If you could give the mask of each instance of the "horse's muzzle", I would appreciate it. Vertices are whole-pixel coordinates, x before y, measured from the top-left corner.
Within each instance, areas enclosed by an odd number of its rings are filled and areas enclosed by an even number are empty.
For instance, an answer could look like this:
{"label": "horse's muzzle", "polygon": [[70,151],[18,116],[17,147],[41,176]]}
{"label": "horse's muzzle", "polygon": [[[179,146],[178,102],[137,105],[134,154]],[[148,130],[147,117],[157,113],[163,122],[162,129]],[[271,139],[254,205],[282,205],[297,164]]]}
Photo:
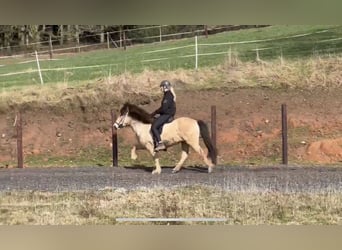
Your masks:
{"label": "horse's muzzle", "polygon": [[117,129],[124,127],[120,124],[116,123],[114,123],[113,127]]}

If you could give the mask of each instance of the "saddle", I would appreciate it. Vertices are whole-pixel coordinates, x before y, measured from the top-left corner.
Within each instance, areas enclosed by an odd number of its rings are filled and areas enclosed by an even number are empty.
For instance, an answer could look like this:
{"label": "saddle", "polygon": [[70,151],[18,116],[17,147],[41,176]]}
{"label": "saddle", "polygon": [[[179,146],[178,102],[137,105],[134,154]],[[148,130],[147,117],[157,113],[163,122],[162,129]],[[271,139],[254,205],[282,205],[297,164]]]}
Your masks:
{"label": "saddle", "polygon": [[159,129],[159,131],[160,135],[162,132],[162,130],[165,124],[171,123],[174,119],[174,117],[170,117]]}

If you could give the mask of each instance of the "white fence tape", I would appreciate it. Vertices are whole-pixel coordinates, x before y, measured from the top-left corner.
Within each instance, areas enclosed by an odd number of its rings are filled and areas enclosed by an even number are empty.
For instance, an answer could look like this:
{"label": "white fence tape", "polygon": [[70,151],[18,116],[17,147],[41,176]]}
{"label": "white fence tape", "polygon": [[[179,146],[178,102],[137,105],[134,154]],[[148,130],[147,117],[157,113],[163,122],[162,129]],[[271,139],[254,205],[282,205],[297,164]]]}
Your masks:
{"label": "white fence tape", "polygon": [[144,60],[140,61],[144,63],[145,62],[151,62],[156,61],[167,60],[171,58],[157,58],[155,59]]}
{"label": "white fence tape", "polygon": [[147,54],[161,52],[176,50],[190,47],[194,47],[196,45],[192,44],[190,45],[189,45],[178,47],[171,48],[159,50],[154,50],[140,53],[143,54]]}
{"label": "white fence tape", "polygon": [[266,50],[273,49],[276,47],[270,47],[266,48],[260,48],[252,49],[250,50],[255,51]]}
{"label": "white fence tape", "polygon": [[[56,59],[51,58],[53,59],[39,59],[39,61],[56,61],[63,60],[65,59],[60,59],[54,58]],[[20,62],[17,64],[24,64],[29,63],[36,62],[36,60],[31,60],[27,61]]]}
{"label": "white fence tape", "polygon": [[[241,41],[236,42],[218,43],[214,43],[208,44],[202,43],[204,44],[199,44],[197,45],[206,46],[214,46],[227,45],[244,44],[254,43],[265,42],[281,40],[286,39],[301,37],[308,36],[319,32],[316,32],[311,32],[313,33],[308,33],[295,35],[291,36],[275,38],[261,39],[257,40]],[[320,31],[319,33],[322,33],[322,31]],[[327,31],[326,29],[325,32]]]}
{"label": "white fence tape", "polygon": [[[42,69],[41,68],[41,72],[52,71],[59,71],[68,70],[79,69],[92,68],[96,68],[101,67],[110,66],[110,64],[104,64],[102,65],[98,65],[82,66],[76,67],[60,68]],[[8,76],[17,75],[21,74],[34,73],[38,72],[38,70],[26,70],[28,71],[17,72],[2,74],[0,76]]]}
{"label": "white fence tape", "polygon": [[342,40],[342,38],[333,38],[335,39],[330,39],[319,41],[321,43],[326,42],[330,42],[335,41]]}

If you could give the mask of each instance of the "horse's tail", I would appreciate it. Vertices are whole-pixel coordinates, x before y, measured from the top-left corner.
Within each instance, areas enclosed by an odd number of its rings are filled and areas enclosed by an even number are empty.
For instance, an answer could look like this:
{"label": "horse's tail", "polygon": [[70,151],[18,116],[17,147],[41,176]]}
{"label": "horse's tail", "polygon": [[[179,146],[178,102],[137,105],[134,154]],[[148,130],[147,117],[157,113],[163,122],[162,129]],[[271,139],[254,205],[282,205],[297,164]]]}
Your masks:
{"label": "horse's tail", "polygon": [[200,134],[208,150],[208,153],[207,157],[210,158],[213,163],[216,164],[217,155],[217,151],[212,141],[210,136],[208,127],[204,121],[200,120],[197,121],[200,129]]}

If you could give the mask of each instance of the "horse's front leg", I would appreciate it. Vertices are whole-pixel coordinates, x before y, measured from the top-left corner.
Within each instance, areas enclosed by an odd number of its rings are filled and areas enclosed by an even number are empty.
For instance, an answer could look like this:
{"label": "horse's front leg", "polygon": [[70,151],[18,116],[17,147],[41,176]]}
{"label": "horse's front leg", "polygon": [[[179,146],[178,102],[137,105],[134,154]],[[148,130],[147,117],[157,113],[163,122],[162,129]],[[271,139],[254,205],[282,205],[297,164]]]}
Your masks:
{"label": "horse's front leg", "polygon": [[161,167],[159,161],[159,159],[157,155],[154,151],[154,148],[153,143],[151,144],[146,145],[147,150],[148,150],[154,159],[155,161],[155,167],[156,167],[152,172],[152,174],[160,174],[161,172]]}
{"label": "horse's front leg", "polygon": [[136,148],[138,146],[134,145],[131,150],[131,158],[132,160],[136,160],[137,159]]}
{"label": "horse's front leg", "polygon": [[132,160],[136,160],[138,156],[137,153],[138,150],[146,150],[146,147],[141,144],[138,143],[134,145],[131,149],[131,158]]}
{"label": "horse's front leg", "polygon": [[152,171],[152,174],[160,174],[161,172],[161,167],[159,162],[159,158],[155,157],[154,156],[155,162],[155,168],[156,166],[155,170]]}

